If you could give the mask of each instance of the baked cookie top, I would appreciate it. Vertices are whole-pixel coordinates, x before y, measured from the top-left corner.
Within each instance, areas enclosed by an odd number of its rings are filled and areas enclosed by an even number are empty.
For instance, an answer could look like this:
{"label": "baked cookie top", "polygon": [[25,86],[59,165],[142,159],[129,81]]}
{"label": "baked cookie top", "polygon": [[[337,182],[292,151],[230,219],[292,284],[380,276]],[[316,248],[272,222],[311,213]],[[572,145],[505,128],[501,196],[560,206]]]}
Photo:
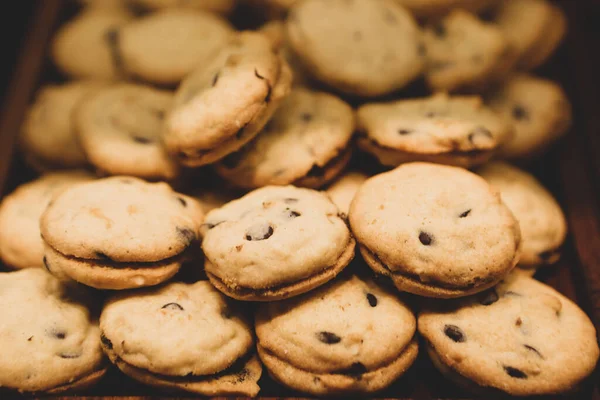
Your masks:
{"label": "baked cookie top", "polygon": [[425,163],[408,163],[388,172],[377,175],[367,180],[358,191],[351,205],[349,219],[352,230],[358,242],[377,257],[391,272],[418,278],[422,282],[437,286],[459,289],[466,289],[499,279],[513,268],[518,260],[520,239],[519,225],[509,209],[502,203],[499,195],[482,177],[461,168]]}
{"label": "baked cookie top", "polygon": [[109,299],[102,312],[100,320],[104,348],[111,359],[118,358],[131,365],[158,374],[171,376],[210,375],[223,371],[249,352],[253,346],[253,337],[249,323],[243,318],[240,311],[207,281],[200,281],[193,284],[171,283],[155,289],[122,293]]}
{"label": "baked cookie top", "polygon": [[46,174],[35,180],[19,186],[15,191],[3,198],[0,204],[0,257],[7,265],[18,268],[37,267],[43,267],[43,258],[44,252],[43,241],[40,237],[40,218],[53,197],[58,193],[72,185],[92,180],[93,176],[81,171],[73,171],[69,172],[58,172]]}
{"label": "baked cookie top", "polygon": [[594,369],[599,353],[595,330],[590,320],[577,305],[553,289],[519,272],[507,276],[496,288],[475,296],[444,304],[443,310],[427,309],[420,313],[418,319],[419,331],[440,361],[463,378],[468,378],[481,386],[497,388],[515,396],[550,394],[565,391],[572,388]]}
{"label": "baked cookie top", "polygon": [[56,197],[41,217],[40,226],[42,235],[46,243],[63,255],[86,259],[109,260],[120,262],[150,262],[164,260],[182,253],[198,238],[198,229],[203,220],[200,208],[192,198],[175,193],[167,183],[149,183],[136,178],[119,176],[101,179],[69,188]]}
{"label": "baked cookie top", "polygon": [[560,256],[560,248],[567,236],[567,224],[561,208],[550,192],[534,177],[526,172],[508,164],[500,162],[493,162],[486,165],[477,171],[490,185],[500,192],[502,200],[510,209],[518,221],[521,229],[522,239],[521,255],[519,265],[526,267],[532,267],[557,261]]}
{"label": "baked cookie top", "polygon": [[342,92],[367,97],[379,96],[401,88],[420,74],[424,64],[420,31],[411,14],[392,0],[308,0],[296,3],[291,9],[287,21],[287,31],[291,47],[314,77]]}
{"label": "baked cookie top", "polygon": [[124,26],[119,32],[119,46],[125,69],[131,74],[144,80],[161,84],[177,84],[188,74],[199,66],[209,63],[221,47],[225,46],[233,34],[233,28],[226,20],[216,15],[198,10],[182,9],[165,9],[140,18]]}
{"label": "baked cookie top", "polygon": [[399,356],[412,340],[416,329],[416,320],[411,310],[392,293],[368,280],[364,280],[356,276],[350,276],[336,281],[299,297],[278,302],[266,303],[258,308],[256,319],[256,331],[259,343],[262,348],[298,368],[316,373],[342,373],[360,364],[363,369],[370,371],[392,362]]}
{"label": "baked cookie top", "polygon": [[202,245],[207,261],[207,271],[229,284],[234,283],[238,286],[260,289],[267,288],[300,280],[314,275],[335,264],[351,243],[351,234],[344,221],[338,215],[338,209],[323,192],[289,186],[284,187],[268,186],[257,190],[208,213],[202,228],[204,237]]}
{"label": "baked cookie top", "polygon": [[450,96],[446,94],[437,94],[426,98],[403,100],[386,103],[375,103],[363,105],[358,111],[358,129],[378,145],[407,152],[422,154],[437,154],[455,152],[473,152],[494,150],[509,139],[512,134],[511,126],[485,106],[480,96]]}
{"label": "baked cookie top", "polygon": [[178,174],[179,169],[175,162],[168,156],[160,141],[160,137],[165,113],[169,111],[173,101],[173,93],[142,85],[124,83],[107,87],[90,96],[81,103],[75,114],[75,121],[81,144],[91,163],[103,172],[113,175],[129,175],[153,179],[172,179]]}
{"label": "baked cookie top", "polygon": [[103,358],[100,342],[100,333],[96,319],[88,309],[89,299],[83,287],[62,282],[42,269],[36,268],[30,268],[20,271],[0,274],[0,301],[3,306],[0,312],[0,340],[2,340],[2,356],[0,360],[0,386],[27,392],[44,391],[71,383],[101,369]]}
{"label": "baked cookie top", "polygon": [[313,167],[322,168],[347,147],[354,130],[354,114],[351,107],[335,96],[322,92],[317,92],[296,87],[283,102],[265,128],[256,138],[239,151],[226,157],[217,166],[217,172],[241,186],[254,188],[269,185],[283,185],[290,184],[308,174]]}

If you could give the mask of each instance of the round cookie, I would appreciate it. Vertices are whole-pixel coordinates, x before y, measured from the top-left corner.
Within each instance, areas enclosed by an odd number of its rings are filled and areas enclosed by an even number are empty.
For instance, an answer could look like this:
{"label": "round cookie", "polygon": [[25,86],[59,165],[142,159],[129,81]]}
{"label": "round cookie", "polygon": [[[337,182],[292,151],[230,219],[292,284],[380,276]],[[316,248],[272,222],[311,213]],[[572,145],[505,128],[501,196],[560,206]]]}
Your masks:
{"label": "round cookie", "polygon": [[179,168],[165,151],[160,141],[161,130],[165,113],[170,109],[173,101],[172,93],[141,85],[124,83],[111,86],[97,92],[83,101],[76,111],[74,117],[81,144],[91,164],[101,171],[113,175],[128,175],[151,179],[173,179],[179,174]]}
{"label": "round cookie", "polygon": [[129,74],[146,81],[158,84],[176,84],[197,67],[209,63],[221,47],[225,46],[233,34],[233,30],[227,21],[216,15],[198,10],[167,9],[140,18],[124,26],[119,32],[119,47],[124,67]]}
{"label": "round cookie", "polygon": [[179,389],[208,396],[235,395],[256,396],[259,390],[257,383],[262,371],[254,353],[253,334],[249,323],[238,308],[206,281],[200,281],[193,284],[172,283],[156,288],[139,291],[122,292],[108,300],[102,312],[100,320],[103,349],[121,371],[135,379],[153,386]]}
{"label": "round cookie", "polygon": [[441,93],[425,98],[402,100],[386,103],[375,103],[363,105],[358,111],[358,130],[362,133],[357,140],[359,148],[374,155],[382,165],[393,166],[412,161],[426,161],[468,167],[485,163],[512,135],[512,129],[509,123],[505,121],[484,105],[479,96],[451,96]]}
{"label": "round cookie", "polygon": [[259,133],[290,89],[292,77],[291,72],[285,61],[277,53],[273,43],[265,35],[254,32],[243,32],[236,36],[215,58],[212,62],[199,68],[183,80],[176,94],[173,110],[167,119],[163,134],[163,141],[168,151],[179,158],[180,162],[188,166],[199,166],[212,163],[239,149]]}
{"label": "round cookie", "polygon": [[158,10],[170,8],[196,9],[214,12],[224,14],[228,14],[236,7],[237,0],[129,0],[133,5],[150,10]]}
{"label": "round cookie", "polygon": [[344,221],[338,214],[337,208],[324,193],[290,186],[285,187],[269,186],[253,191],[245,196],[207,214],[202,229],[206,273],[213,284],[221,291],[231,297],[241,300],[266,301],[288,298],[308,291],[334,278],[353,259],[355,242]]}
{"label": "round cookie", "polygon": [[294,389],[317,396],[368,394],[380,390],[388,386],[406,371],[414,361],[418,352],[418,342],[415,335],[416,320],[411,310],[391,292],[376,285],[372,282],[352,275],[335,281],[310,293],[288,300],[260,305],[256,317],[257,348],[261,359],[274,379]]}
{"label": "round cookie", "polygon": [[66,190],[56,197],[43,214],[40,221],[41,234],[45,244],[44,263],[52,273],[62,278],[70,278],[86,285],[104,289],[121,289],[155,285],[172,277],[178,270],[189,247],[198,240],[199,227],[202,221],[202,212],[199,204],[192,198],[176,193],[165,183],[152,184],[132,177],[112,177],[81,184]]}
{"label": "round cookie", "polygon": [[480,295],[458,300],[453,303],[444,303],[441,309],[427,309],[420,313],[418,319],[418,330],[427,342],[428,351],[437,368],[445,375],[459,384],[475,391],[498,394],[504,392],[514,396],[553,395],[573,390],[584,378],[593,372],[599,353],[594,326],[582,310],[574,303],[550,287],[520,273],[515,272],[507,277],[494,289]]}
{"label": "round cookie", "polygon": [[111,8],[101,8],[93,7],[83,11],[60,28],[53,39],[51,49],[53,61],[62,72],[69,76],[77,78],[116,79],[122,75],[122,62],[118,46],[118,29],[133,19],[132,15],[123,9]]}
{"label": "round cookie", "polygon": [[503,201],[510,209],[519,223],[522,235],[521,257],[518,265],[523,268],[533,268],[556,262],[560,257],[560,251],[567,234],[567,224],[561,208],[550,192],[530,174],[508,164],[500,162],[494,162],[486,165],[477,171],[490,185],[500,192]]}
{"label": "round cookie", "polygon": [[514,127],[514,136],[502,146],[500,153],[502,157],[510,159],[526,159],[541,154],[552,144],[567,132],[571,126],[572,114],[571,106],[563,89],[556,83],[546,79],[536,77],[526,74],[516,74],[492,91],[486,97],[486,102],[492,110],[496,112]]}
{"label": "round cookie", "polygon": [[36,393],[57,394],[65,392],[84,389],[96,383],[107,372],[100,344],[100,332],[96,318],[89,309],[92,300],[82,287],[64,284],[42,269],[29,268],[21,271],[0,274],[0,302],[2,306],[0,313],[0,341],[2,339],[0,363],[0,387],[13,389],[23,393]]}
{"label": "round cookie", "polygon": [[256,188],[269,185],[284,185],[291,184],[316,188],[322,186],[339,174],[349,161],[350,157],[349,142],[354,130],[354,114],[351,107],[336,97],[327,93],[311,91],[306,89],[296,88],[282,103],[264,129],[258,136],[239,151],[229,155],[216,165],[217,173],[237,186],[244,188]]}
{"label": "round cookie", "polygon": [[326,191],[329,196],[343,214],[348,215],[351,203],[356,193],[360,187],[368,178],[368,176],[360,172],[348,172],[337,179],[334,183],[330,185]]}
{"label": "round cookie", "polygon": [[455,10],[441,20],[427,26],[424,31],[424,42],[427,50],[425,78],[432,91],[451,91],[467,87],[477,87],[487,84],[491,80],[495,78],[498,71],[498,65],[508,50],[508,43],[502,31],[494,25],[481,21],[474,15],[462,10]]}
{"label": "round cookie", "polygon": [[87,160],[78,140],[72,117],[75,108],[83,99],[101,89],[105,84],[93,81],[76,81],[59,85],[46,85],[39,90],[33,103],[28,110],[20,132],[19,143],[29,164],[39,170],[43,170],[59,168],[75,168],[87,165]]}
{"label": "round cookie", "polygon": [[448,13],[455,9],[463,9],[472,12],[478,12],[486,9],[498,3],[500,0],[395,0],[401,5],[406,8],[419,18],[427,18],[438,17]]}
{"label": "round cookie", "polygon": [[423,52],[419,28],[411,15],[393,0],[308,0],[297,3],[291,10],[287,22],[287,31],[291,47],[310,73],[317,79],[341,92],[364,97],[374,97],[393,92],[405,86],[421,73],[424,65]]}
{"label": "round cookie", "polygon": [[461,168],[424,163],[411,163],[368,179],[358,191],[351,205],[349,216],[351,228],[360,246],[361,253],[374,272],[390,277],[398,289],[423,296],[444,298],[459,297],[482,291],[496,284],[517,264],[519,258],[520,232],[518,223],[506,205],[501,202],[500,195],[491,188],[483,178]]}
{"label": "round cookie", "polygon": [[544,31],[543,40],[536,45],[528,52],[524,54],[519,63],[520,68],[524,70],[531,70],[545,63],[552,55],[559,46],[566,35],[568,26],[567,18],[562,10],[553,4],[549,4],[550,10],[550,16],[547,21]]}
{"label": "round cookie", "polygon": [[19,186],[15,191],[3,198],[0,204],[0,257],[5,265],[16,268],[43,267],[44,244],[40,236],[39,220],[54,195],[70,186],[91,180],[92,176],[83,172],[58,172],[47,174],[33,181]]}

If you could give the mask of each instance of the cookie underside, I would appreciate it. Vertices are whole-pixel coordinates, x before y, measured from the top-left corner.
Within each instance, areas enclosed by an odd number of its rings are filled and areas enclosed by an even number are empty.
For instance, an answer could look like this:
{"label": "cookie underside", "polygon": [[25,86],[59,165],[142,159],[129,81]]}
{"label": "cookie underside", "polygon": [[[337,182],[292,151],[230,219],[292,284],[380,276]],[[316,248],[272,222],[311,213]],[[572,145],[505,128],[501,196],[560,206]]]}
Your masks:
{"label": "cookie underside", "polygon": [[[235,299],[247,301],[268,301],[281,300],[304,293],[329,281],[336,277],[352,260],[355,254],[355,240],[351,237],[348,245],[335,264],[327,268],[316,274],[302,280],[291,283],[268,288],[251,288],[238,286],[233,288],[229,286],[217,276],[207,271],[206,274],[211,282],[218,290]],[[206,265],[212,265],[208,259],[205,260]]]}
{"label": "cookie underside", "polygon": [[292,184],[296,186],[312,188],[317,189],[325,185],[330,182],[343,171],[350,161],[352,155],[352,151],[350,148],[343,150],[337,155],[326,163],[322,168],[321,166],[322,171],[318,175],[310,176],[312,175],[307,175],[296,180]]}
{"label": "cookie underside", "polygon": [[418,351],[418,340],[414,337],[398,356],[390,363],[371,371],[358,375],[327,373],[314,373],[300,369],[283,360],[261,346],[257,345],[258,353],[261,359],[274,379],[289,387],[316,395],[330,395],[350,393],[372,393],[383,389],[388,386],[407,371],[417,357]]}

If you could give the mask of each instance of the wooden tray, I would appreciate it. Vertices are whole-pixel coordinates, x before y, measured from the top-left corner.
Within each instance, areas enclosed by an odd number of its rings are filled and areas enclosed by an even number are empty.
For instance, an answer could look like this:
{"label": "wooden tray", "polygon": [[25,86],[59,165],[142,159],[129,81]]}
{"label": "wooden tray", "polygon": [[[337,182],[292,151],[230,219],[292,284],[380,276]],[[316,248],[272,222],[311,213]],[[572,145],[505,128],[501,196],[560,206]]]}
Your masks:
{"label": "wooden tray", "polygon": [[[561,82],[573,103],[575,119],[572,131],[564,140],[542,159],[535,161],[529,168],[554,193],[565,210],[569,223],[570,232],[562,260],[555,266],[542,271],[538,277],[578,303],[589,315],[600,333],[600,79],[595,79],[600,67],[600,54],[597,49],[597,25],[600,20],[600,0],[561,0],[561,5],[569,17],[570,33],[565,43],[547,66],[538,73]],[[11,191],[19,184],[36,176],[25,165],[15,148],[15,137],[19,130],[26,109],[41,82],[60,81],[60,76],[48,60],[48,42],[57,26],[76,10],[64,0],[37,0],[13,78],[4,98],[5,102],[0,116],[0,196]],[[457,388],[441,376],[433,367],[423,352],[409,372],[377,397],[401,399],[471,399],[476,398]],[[140,399],[164,395],[161,391],[140,385],[113,369],[101,383],[82,396],[57,397],[61,399],[82,399],[123,397]],[[289,398],[298,399],[304,396],[284,388],[270,379],[265,372],[261,381],[261,399]],[[595,374],[584,383],[582,391],[576,398],[600,400],[600,376],[598,367]],[[0,400],[19,396],[0,391]],[[182,394],[186,399],[193,396]]]}

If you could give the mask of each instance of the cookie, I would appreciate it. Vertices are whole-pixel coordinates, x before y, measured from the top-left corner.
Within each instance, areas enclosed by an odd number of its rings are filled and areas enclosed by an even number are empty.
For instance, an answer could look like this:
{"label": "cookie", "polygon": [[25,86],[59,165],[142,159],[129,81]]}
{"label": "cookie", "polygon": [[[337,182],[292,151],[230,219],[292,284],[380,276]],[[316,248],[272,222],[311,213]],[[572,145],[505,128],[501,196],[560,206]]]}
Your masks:
{"label": "cookie", "polygon": [[161,130],[164,118],[173,103],[173,93],[138,84],[123,83],[107,87],[86,98],[76,110],[74,117],[82,148],[91,164],[104,173],[112,175],[128,175],[151,179],[173,179],[178,175],[179,169],[177,163],[168,156],[160,141]]}
{"label": "cookie", "polygon": [[194,10],[198,9],[223,14],[229,14],[235,7],[237,3],[237,0],[129,0],[132,4],[144,9],[151,10],[158,10],[170,8],[181,8],[189,10]]}
{"label": "cookie", "polygon": [[517,264],[519,258],[520,236],[519,224],[506,205],[502,203],[500,196],[482,177],[461,168],[425,163],[410,163],[368,179],[359,189],[350,207],[349,221],[363,256],[371,268],[377,273],[390,277],[398,289],[423,296],[444,298],[459,297],[482,291],[496,284]]}
{"label": "cookie", "polygon": [[591,321],[579,307],[554,289],[523,274],[515,272],[503,280],[497,287],[482,294],[443,305],[443,309],[427,309],[420,313],[418,319],[418,330],[427,342],[428,352],[436,367],[445,375],[456,382],[475,391],[506,393],[517,396],[548,395],[562,393],[573,389],[587,376],[593,372],[599,353],[595,330]]}
{"label": "cookie", "polygon": [[197,242],[199,227],[202,221],[202,211],[196,201],[189,197],[176,193],[165,183],[148,183],[134,177],[111,177],[75,186],[64,191],[53,200],[42,216],[40,222],[41,234],[45,243],[44,264],[49,271],[62,278],[69,278],[89,286],[102,289],[122,289],[155,285],[169,279],[178,271],[188,248]]}
{"label": "cookie", "polygon": [[412,161],[426,161],[468,167],[485,163],[512,135],[512,130],[509,124],[484,105],[479,96],[449,96],[445,94],[437,94],[430,97],[395,101],[387,103],[374,103],[363,105],[358,111],[358,129],[360,133],[357,142],[359,148],[374,155],[383,165],[393,166]]}
{"label": "cookie", "polygon": [[286,185],[291,184],[316,188],[322,186],[339,174],[347,164],[350,158],[349,142],[354,130],[354,113],[351,107],[335,96],[326,93],[296,88],[282,103],[264,129],[258,136],[239,151],[229,155],[216,165],[217,173],[237,186],[244,188],[257,188],[269,185]]}
{"label": "cookie", "polygon": [[464,88],[483,86],[496,77],[498,65],[508,50],[508,42],[499,28],[492,24],[481,21],[474,15],[466,11],[455,10],[442,19],[427,26],[424,31],[424,41],[427,52],[425,78],[430,88],[434,91],[452,91]]}
{"label": "cookie", "polygon": [[335,182],[328,187],[326,192],[342,213],[348,215],[351,203],[356,193],[360,187],[368,178],[368,176],[360,172],[348,172],[340,177]]}
{"label": "cookie", "polygon": [[178,158],[181,163],[188,166],[198,166],[213,163],[240,148],[259,133],[290,89],[292,77],[288,66],[265,35],[254,32],[243,32],[234,38],[215,58],[212,62],[199,68],[183,80],[176,94],[173,110],[167,119],[163,134],[163,141],[168,151]]}
{"label": "cookie", "polygon": [[567,235],[567,224],[560,206],[549,191],[534,177],[526,172],[508,164],[500,162],[494,162],[486,165],[477,171],[490,185],[500,192],[503,201],[510,209],[518,221],[521,228],[522,238],[521,256],[519,263],[520,267],[529,269],[556,262],[560,257],[561,247]]}
{"label": "cookie", "polygon": [[395,0],[401,5],[406,8],[419,18],[426,18],[439,17],[450,12],[455,9],[461,9],[473,12],[479,12],[491,7],[499,2],[499,0]]}
{"label": "cookie", "polygon": [[417,321],[411,310],[391,292],[368,281],[352,275],[299,297],[279,302],[267,303],[259,306],[256,318],[257,347],[261,359],[274,379],[293,389],[319,396],[367,394],[380,390],[388,386],[406,371],[414,361],[418,352],[418,342],[415,334]]}
{"label": "cookie", "polygon": [[549,80],[526,74],[516,74],[486,95],[486,103],[506,121],[512,124],[514,131],[513,137],[503,145],[500,151],[500,157],[511,159],[528,159],[542,153],[568,131],[571,125],[572,117],[572,109],[566,94],[558,84]]}
{"label": "cookie", "polygon": [[287,22],[287,31],[291,47],[313,77],[343,93],[365,97],[374,97],[393,92],[405,86],[421,73],[424,65],[423,50],[420,31],[412,16],[393,0],[308,0],[297,3],[291,10]]}
{"label": "cookie", "polygon": [[39,221],[42,214],[55,194],[73,185],[91,180],[92,176],[84,172],[75,171],[71,172],[59,172],[47,174],[33,181],[23,184],[10,194],[3,198],[0,204],[0,257],[5,265],[15,268],[44,267],[43,260],[44,247],[40,235]]}
{"label": "cookie", "polygon": [[58,31],[52,41],[51,50],[53,60],[57,67],[65,74],[74,78],[116,79],[122,76],[122,61],[118,47],[118,29],[134,18],[125,10],[113,8],[100,8],[94,7],[85,10],[62,26]]}
{"label": "cookie", "polygon": [[206,274],[216,288],[231,297],[241,300],[268,301],[288,298],[308,291],[334,278],[353,259],[355,242],[345,222],[338,214],[337,208],[324,193],[290,186],[285,187],[269,186],[253,191],[245,196],[207,214],[202,229]]}
{"label": "cookie", "polygon": [[72,121],[72,114],[77,105],[86,97],[104,87],[104,83],[93,81],[77,81],[58,85],[45,85],[39,90],[33,103],[28,110],[20,132],[19,143],[27,161],[36,169],[41,171],[60,168],[75,168],[85,166],[87,162],[85,155],[77,137],[75,128]]}
{"label": "cookie", "polygon": [[254,342],[251,327],[239,308],[205,281],[200,281],[193,284],[175,283],[141,291],[121,292],[108,300],[101,314],[100,322],[103,349],[113,363],[125,374],[143,383],[154,386],[182,390],[208,396],[231,395],[256,396],[259,390],[257,382],[261,375],[262,369],[254,353]]}
{"label": "cookie", "polygon": [[525,0],[521,1],[502,1],[493,20],[504,33],[513,49],[517,65],[522,69],[533,69],[545,61],[559,45],[566,32],[566,20],[560,9],[545,0]]}
{"label": "cookie", "polygon": [[56,394],[84,389],[93,385],[105,374],[106,368],[100,344],[100,332],[96,316],[89,309],[92,300],[82,287],[64,284],[41,268],[29,268],[21,271],[0,274],[0,302],[3,306],[0,312],[0,337],[2,341],[0,363],[0,387],[13,389],[23,393],[37,393]]}
{"label": "cookie", "polygon": [[197,67],[211,62],[220,48],[227,44],[233,33],[233,29],[227,21],[217,15],[198,10],[166,9],[140,18],[122,27],[119,31],[119,47],[124,67],[128,74],[152,83],[167,85],[177,84]]}

